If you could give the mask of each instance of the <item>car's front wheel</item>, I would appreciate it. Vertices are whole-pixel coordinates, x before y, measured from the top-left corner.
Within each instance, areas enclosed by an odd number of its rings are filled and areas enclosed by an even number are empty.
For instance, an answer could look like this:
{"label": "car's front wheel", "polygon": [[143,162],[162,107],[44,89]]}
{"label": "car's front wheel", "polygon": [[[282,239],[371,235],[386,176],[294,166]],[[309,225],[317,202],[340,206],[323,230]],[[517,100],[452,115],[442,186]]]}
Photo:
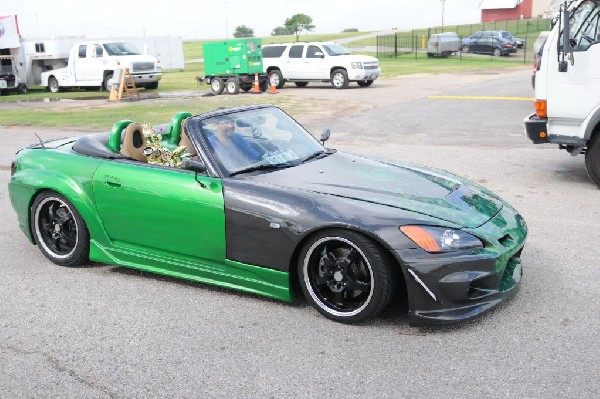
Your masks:
{"label": "car's front wheel", "polygon": [[61,91],[61,88],[59,84],[57,79],[54,77],[50,77],[48,81],[48,90],[52,93],[57,93]]}
{"label": "car's front wheel", "polygon": [[343,69],[337,69],[335,70],[334,70],[331,76],[331,83],[334,88],[339,89],[343,89],[347,87],[349,83],[347,72]]}
{"label": "car's front wheel", "polygon": [[586,151],[585,158],[585,163],[588,174],[592,181],[600,187],[600,132],[597,132],[589,144]]}
{"label": "car's front wheel", "polygon": [[273,85],[278,89],[282,89],[285,83],[285,81],[282,74],[280,70],[276,69],[269,72],[268,77],[269,80],[271,85]]}
{"label": "car's front wheel", "polygon": [[84,221],[74,205],[63,196],[51,191],[46,191],[38,195],[31,208],[30,218],[31,228],[36,243],[43,254],[54,263],[64,266],[72,266],[79,265],[88,261],[89,251],[89,235]]}
{"label": "car's front wheel", "polygon": [[301,288],[306,298],[321,314],[330,319],[345,323],[360,322],[381,312],[389,302],[394,291],[393,273],[386,262],[387,258],[381,249],[369,239],[355,232],[340,230],[331,230],[315,235],[303,248],[299,259],[298,272]]}

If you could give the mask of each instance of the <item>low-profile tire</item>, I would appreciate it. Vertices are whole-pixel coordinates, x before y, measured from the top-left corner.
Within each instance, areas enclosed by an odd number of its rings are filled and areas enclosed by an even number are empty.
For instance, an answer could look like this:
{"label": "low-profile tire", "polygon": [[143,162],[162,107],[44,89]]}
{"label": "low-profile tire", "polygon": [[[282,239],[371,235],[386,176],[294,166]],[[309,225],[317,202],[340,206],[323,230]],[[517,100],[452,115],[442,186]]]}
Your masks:
{"label": "low-profile tire", "polygon": [[110,91],[112,87],[115,83],[113,79],[113,75],[112,73],[108,73],[104,78],[103,82],[103,86],[102,86],[105,91]]}
{"label": "low-profile tire", "polygon": [[87,262],[89,258],[89,247],[90,243],[88,230],[81,216],[73,204],[63,196],[53,191],[45,191],[38,195],[32,205],[30,212],[30,224],[34,239],[40,250],[47,258],[58,265],[67,266],[76,266]]}
{"label": "low-profile tire", "polygon": [[502,50],[499,48],[495,48],[493,51],[492,55],[498,57],[502,55]]}
{"label": "low-profile tire", "polygon": [[591,141],[586,150],[585,159],[585,163],[587,172],[592,181],[600,188],[600,131],[597,131]]}
{"label": "low-profile tire", "polygon": [[462,52],[467,53],[471,52],[470,51],[470,47],[469,45],[466,45],[462,46]]}
{"label": "low-profile tire", "polygon": [[228,94],[230,95],[234,95],[239,94],[240,90],[240,88],[239,81],[235,78],[231,78],[226,81],[225,88]]}
{"label": "low-profile tire", "polygon": [[275,85],[277,89],[280,89],[284,87],[285,81],[282,74],[280,70],[276,69],[277,70],[272,70],[268,75],[269,82],[271,82],[271,84]]}
{"label": "low-profile tire", "polygon": [[317,234],[303,246],[299,259],[298,268],[299,283],[306,298],[316,310],[329,319],[345,323],[357,323],[374,316],[381,312],[389,302],[393,294],[394,288],[393,272],[386,262],[387,257],[377,244],[366,237],[355,232],[337,229],[322,232]]}
{"label": "low-profile tire", "polygon": [[339,89],[344,89],[348,87],[349,82],[347,72],[343,69],[335,69],[331,75],[331,83],[334,88]]}
{"label": "low-profile tire", "polygon": [[212,79],[210,84],[212,92],[216,95],[219,95],[223,93],[225,87],[224,83],[222,79],[218,77],[216,77]]}
{"label": "low-profile tire", "polygon": [[362,80],[357,82],[358,86],[363,87],[367,87],[372,85],[373,84],[373,80]]}
{"label": "low-profile tire", "polygon": [[61,88],[59,84],[57,79],[54,77],[50,77],[48,81],[48,91],[50,91],[52,93],[57,93],[61,91]]}
{"label": "low-profile tire", "polygon": [[308,82],[295,82],[295,85],[298,87],[302,88],[307,86],[308,84]]}
{"label": "low-profile tire", "polygon": [[156,90],[158,87],[159,82],[156,82],[146,83],[145,88],[148,90]]}

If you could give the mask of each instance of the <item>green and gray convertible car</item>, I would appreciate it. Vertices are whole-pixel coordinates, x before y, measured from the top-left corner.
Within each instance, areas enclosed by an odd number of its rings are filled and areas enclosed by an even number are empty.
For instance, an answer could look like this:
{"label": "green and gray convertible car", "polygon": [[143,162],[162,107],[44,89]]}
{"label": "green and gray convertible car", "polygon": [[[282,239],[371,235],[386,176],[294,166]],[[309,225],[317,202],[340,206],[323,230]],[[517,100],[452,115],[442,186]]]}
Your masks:
{"label": "green and gray convertible car", "polygon": [[33,144],[19,151],[12,165],[9,193],[23,233],[52,262],[68,266],[94,261],[123,266],[231,288],[288,301],[301,292],[317,311],[335,321],[354,323],[375,316],[393,300],[407,300],[409,321],[415,325],[456,322],[481,314],[511,296],[523,276],[520,258],[528,230],[523,219],[510,205],[486,189],[449,173],[419,166],[375,160],[327,148],[328,129],[317,140],[282,110],[269,104],[217,110],[194,116],[188,113],[177,113],[170,123],[154,127],[129,121],[118,121],[109,132]]}

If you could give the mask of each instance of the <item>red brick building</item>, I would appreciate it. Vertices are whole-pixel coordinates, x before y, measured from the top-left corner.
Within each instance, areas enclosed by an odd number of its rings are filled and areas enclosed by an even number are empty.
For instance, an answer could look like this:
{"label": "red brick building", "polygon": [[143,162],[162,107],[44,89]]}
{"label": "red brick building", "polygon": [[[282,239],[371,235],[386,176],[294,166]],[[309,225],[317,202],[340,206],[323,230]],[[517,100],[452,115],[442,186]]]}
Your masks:
{"label": "red brick building", "polygon": [[537,17],[537,15],[532,15],[533,4],[534,0],[484,0],[481,5],[482,15],[481,22],[493,22],[520,19],[528,19],[533,17]]}

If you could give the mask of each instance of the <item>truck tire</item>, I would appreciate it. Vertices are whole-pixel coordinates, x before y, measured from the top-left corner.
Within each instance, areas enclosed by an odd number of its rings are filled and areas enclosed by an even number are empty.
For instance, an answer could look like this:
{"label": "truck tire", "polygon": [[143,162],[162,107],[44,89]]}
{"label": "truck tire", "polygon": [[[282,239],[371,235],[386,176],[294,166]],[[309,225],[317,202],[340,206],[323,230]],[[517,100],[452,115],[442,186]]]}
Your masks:
{"label": "truck tire", "polygon": [[113,79],[113,75],[111,72],[104,77],[103,84],[103,86],[104,90],[109,91],[111,90],[113,83],[114,85]]}
{"label": "truck tire", "polygon": [[346,89],[349,83],[347,72],[343,69],[335,69],[331,75],[331,83],[334,88],[339,89]]}
{"label": "truck tire", "polygon": [[234,95],[239,94],[240,90],[240,86],[238,80],[235,78],[229,78],[226,82],[225,86],[226,90],[229,95]]}
{"label": "truck tire", "polygon": [[224,83],[222,79],[218,77],[216,77],[212,79],[210,83],[212,91],[215,95],[219,95],[223,93],[224,89]]}
{"label": "truck tire", "polygon": [[280,70],[276,69],[269,72],[268,77],[269,81],[271,82],[275,85],[277,89],[280,89],[284,87],[285,81],[282,74]]}
{"label": "truck tire", "polygon": [[594,183],[600,187],[600,131],[597,131],[587,148],[585,156],[585,163],[587,172],[589,176]]}
{"label": "truck tire", "polygon": [[50,77],[48,81],[48,91],[52,92],[53,93],[57,93],[61,91],[61,88],[59,84],[57,79],[54,77]]}

